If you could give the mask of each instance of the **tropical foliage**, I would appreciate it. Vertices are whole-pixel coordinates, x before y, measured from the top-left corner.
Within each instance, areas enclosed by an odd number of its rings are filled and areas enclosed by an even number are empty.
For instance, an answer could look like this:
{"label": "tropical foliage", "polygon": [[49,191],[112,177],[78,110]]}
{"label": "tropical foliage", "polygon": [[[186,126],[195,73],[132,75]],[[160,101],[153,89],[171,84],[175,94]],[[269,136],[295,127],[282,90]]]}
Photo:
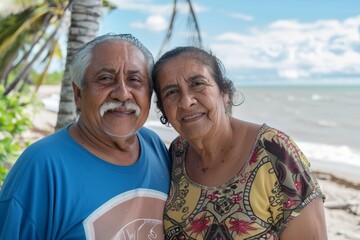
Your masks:
{"label": "tropical foliage", "polygon": [[11,167],[13,163],[27,144],[22,138],[22,133],[26,131],[32,124],[29,115],[26,110],[29,106],[36,107],[35,101],[28,95],[20,94],[19,92],[7,95],[3,94],[4,90],[4,86],[0,86],[0,188],[10,167]]}
{"label": "tropical foliage", "polygon": [[[69,7],[71,1],[61,0],[55,1],[21,1],[15,12],[9,14],[5,9],[1,9],[0,29],[3,29],[0,33],[0,83],[4,88],[3,96],[13,91],[22,91],[26,85],[32,84],[38,86],[45,81],[51,63],[55,57],[62,57],[58,40],[59,36],[59,32],[66,18],[66,13]],[[35,70],[41,73],[37,79],[31,79],[30,74]]]}

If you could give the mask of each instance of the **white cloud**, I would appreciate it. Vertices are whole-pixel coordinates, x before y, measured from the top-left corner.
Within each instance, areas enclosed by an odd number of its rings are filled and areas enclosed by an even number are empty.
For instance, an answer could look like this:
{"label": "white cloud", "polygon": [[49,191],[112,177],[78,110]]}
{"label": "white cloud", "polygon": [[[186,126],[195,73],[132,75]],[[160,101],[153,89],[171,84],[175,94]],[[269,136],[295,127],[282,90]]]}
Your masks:
{"label": "white cloud", "polygon": [[360,15],[343,21],[333,20],[321,20],[311,23],[303,23],[292,20],[285,20],[274,22],[262,29],[255,28],[251,29],[248,34],[242,34],[235,32],[227,32],[216,37],[218,41],[211,46],[223,61],[227,68],[255,68],[274,69],[278,72],[278,76],[291,79],[309,77],[320,74],[334,74],[339,73],[360,74],[360,44],[359,40],[360,36],[359,28],[360,22]]}
{"label": "white cloud", "polygon": [[[150,14],[155,14],[170,15],[172,11],[173,5],[172,1],[167,4],[158,4],[153,1],[147,0],[148,1],[142,0],[109,0],[116,5],[118,9],[130,10],[147,13]],[[177,6],[178,13],[184,14],[188,14],[189,10],[188,4],[184,2],[179,2],[178,1]],[[207,7],[197,4],[192,3],[195,12],[197,13],[207,11]]]}
{"label": "white cloud", "polygon": [[168,4],[155,4],[150,1],[127,0],[126,0],[109,0],[116,5],[118,9],[130,10],[152,14],[163,14],[168,11],[171,7],[170,3]]}
{"label": "white cloud", "polygon": [[[173,9],[173,3],[163,4],[157,4],[149,0],[145,1],[145,0],[140,1],[136,0],[111,0],[117,7],[119,9],[136,11],[137,12],[142,12],[149,15],[145,22],[141,20],[136,21],[131,23],[130,26],[134,28],[144,29],[148,29],[150,31],[157,32],[165,30],[168,26],[168,22]],[[187,3],[183,2],[179,2],[177,5],[177,13],[187,15],[189,14],[189,7]],[[194,11],[197,13],[207,11],[207,8],[201,5],[197,4],[193,4]]]}
{"label": "white cloud", "polygon": [[157,15],[150,15],[144,23],[139,21],[131,23],[131,27],[143,29],[144,28],[154,32],[157,32],[165,30],[167,27],[167,22],[163,16]]}
{"label": "white cloud", "polygon": [[230,13],[229,15],[231,18],[238,19],[246,21],[250,21],[254,20],[254,17],[246,14],[240,13]]}

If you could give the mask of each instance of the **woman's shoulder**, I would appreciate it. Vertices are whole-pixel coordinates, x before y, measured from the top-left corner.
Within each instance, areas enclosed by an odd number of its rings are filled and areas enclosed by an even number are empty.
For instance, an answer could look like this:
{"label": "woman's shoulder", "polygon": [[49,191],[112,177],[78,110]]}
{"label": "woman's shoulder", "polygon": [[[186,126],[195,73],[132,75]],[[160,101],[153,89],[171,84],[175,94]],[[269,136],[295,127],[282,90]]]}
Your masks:
{"label": "woman's shoulder", "polygon": [[289,135],[285,133],[285,132],[273,127],[271,127],[268,125],[264,123],[262,126],[260,131],[259,132],[259,141],[264,142],[269,142],[267,141],[274,142],[281,144],[286,143],[292,140]]}
{"label": "woman's shoulder", "polygon": [[183,137],[179,136],[177,136],[171,143],[169,148],[171,153],[176,153],[174,154],[178,156],[184,153],[186,149],[189,144]]}
{"label": "woman's shoulder", "polygon": [[308,160],[296,143],[289,135],[282,131],[278,129],[268,126],[264,124],[260,135],[258,141],[258,145],[269,153],[282,159],[293,159],[301,162],[308,166],[310,165]]}

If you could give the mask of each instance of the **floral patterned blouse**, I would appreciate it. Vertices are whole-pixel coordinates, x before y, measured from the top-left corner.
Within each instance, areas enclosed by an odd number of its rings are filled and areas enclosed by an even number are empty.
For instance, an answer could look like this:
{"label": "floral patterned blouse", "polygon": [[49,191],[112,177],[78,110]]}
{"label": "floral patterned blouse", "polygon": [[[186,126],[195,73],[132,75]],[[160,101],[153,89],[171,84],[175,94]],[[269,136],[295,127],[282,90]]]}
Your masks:
{"label": "floral patterned blouse", "polygon": [[172,173],[172,182],[170,194],[165,207],[164,217],[165,239],[172,239],[275,239],[279,239],[280,234],[301,211],[304,207],[315,199],[323,196],[318,183],[314,175],[309,169],[310,163],[291,138],[281,131],[271,128],[264,124],[259,132],[251,153],[245,164],[238,174],[227,183],[217,187],[208,187],[195,183],[187,176],[185,168],[185,157],[189,145],[187,141],[179,137],[174,140],[170,148],[170,152],[173,164]]}

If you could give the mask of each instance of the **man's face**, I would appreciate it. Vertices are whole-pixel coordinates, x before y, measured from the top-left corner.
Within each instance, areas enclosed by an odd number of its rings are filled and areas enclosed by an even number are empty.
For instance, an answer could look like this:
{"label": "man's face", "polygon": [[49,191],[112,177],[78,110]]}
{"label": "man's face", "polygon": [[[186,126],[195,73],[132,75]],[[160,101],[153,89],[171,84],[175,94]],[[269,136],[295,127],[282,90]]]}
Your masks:
{"label": "man's face", "polygon": [[135,134],[143,125],[148,117],[150,105],[149,85],[149,81],[147,73],[146,60],[142,52],[136,47],[127,42],[116,40],[112,40],[99,44],[92,50],[93,56],[84,77],[84,87],[80,90],[75,85],[75,96],[77,108],[81,111],[80,120],[95,134],[106,134],[113,137],[125,137]]}

